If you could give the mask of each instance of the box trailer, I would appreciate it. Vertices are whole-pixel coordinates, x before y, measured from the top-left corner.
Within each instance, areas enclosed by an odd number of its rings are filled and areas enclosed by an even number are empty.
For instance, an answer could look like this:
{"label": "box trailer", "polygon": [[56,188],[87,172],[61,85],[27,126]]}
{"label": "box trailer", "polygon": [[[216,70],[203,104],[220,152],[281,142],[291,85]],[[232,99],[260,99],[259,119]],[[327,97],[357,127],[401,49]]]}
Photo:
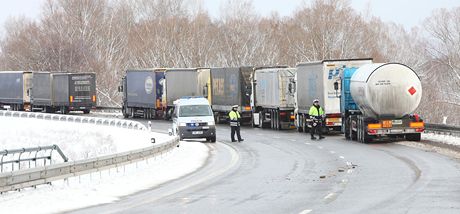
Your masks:
{"label": "box trailer", "polygon": [[252,121],[252,113],[250,105],[250,98],[251,88],[250,77],[253,71],[253,67],[234,67],[232,68],[211,68],[211,80],[210,101],[214,114],[217,123],[220,123],[228,119],[228,114],[231,110],[233,105],[238,105],[241,115],[243,123],[248,123]]}
{"label": "box trailer", "polygon": [[31,101],[30,96],[30,92],[32,84],[32,72],[28,71],[2,71],[0,74],[0,104],[2,108],[7,108],[18,111],[30,110],[30,103]]}
{"label": "box trailer", "polygon": [[210,72],[210,68],[168,68],[165,72],[165,80],[163,84],[163,95],[162,102],[165,110],[164,114],[166,120],[171,118],[172,111],[174,108],[174,101],[184,97],[200,96],[210,98],[208,95],[209,90]]}
{"label": "box trailer", "polygon": [[155,119],[163,117],[164,110],[161,102],[163,90],[163,86],[162,86],[165,76],[165,69],[156,68],[154,69],[127,70],[122,80],[122,84],[119,88],[119,92],[123,92],[122,112],[125,118],[132,117],[143,117],[147,119]]}
{"label": "box trailer", "polygon": [[20,71],[9,71],[7,72],[0,72],[0,105],[3,107],[8,107],[13,110],[26,111],[51,111],[51,76],[50,72]]}
{"label": "box trailer", "polygon": [[82,111],[86,114],[90,113],[91,109],[96,107],[96,77],[95,73],[52,73],[52,105],[54,111],[59,111],[64,114],[66,114],[70,111]]}
{"label": "box trailer", "polygon": [[294,101],[293,90],[289,84],[294,81],[294,77],[296,72],[296,68],[280,67],[271,67],[269,68],[255,68],[252,80],[251,106],[253,114],[253,125],[263,128],[268,127],[278,130],[281,129],[289,129],[294,126]]}
{"label": "box trailer", "polygon": [[339,96],[341,92],[334,89],[334,83],[340,81],[340,77],[344,69],[349,68],[358,68],[363,65],[372,63],[372,58],[364,58],[362,59],[344,59],[326,60],[314,62],[301,63],[297,65],[297,72],[295,78],[295,126],[299,132],[309,132],[311,126],[311,122],[309,114],[309,110],[315,99],[319,99],[321,105],[325,111],[326,116],[323,128],[323,132],[336,131],[341,131],[342,121],[341,122],[340,101]]}

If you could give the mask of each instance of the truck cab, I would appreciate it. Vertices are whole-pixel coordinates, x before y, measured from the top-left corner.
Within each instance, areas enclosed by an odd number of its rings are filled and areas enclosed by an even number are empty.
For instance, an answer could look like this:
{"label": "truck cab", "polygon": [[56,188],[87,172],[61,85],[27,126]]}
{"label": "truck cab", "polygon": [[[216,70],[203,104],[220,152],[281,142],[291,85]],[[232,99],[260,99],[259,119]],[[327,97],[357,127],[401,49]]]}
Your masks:
{"label": "truck cab", "polygon": [[213,112],[210,105],[208,100],[203,97],[184,97],[179,99],[174,102],[174,109],[172,115],[173,124],[172,131],[173,135],[179,136],[180,140],[187,139],[191,139],[204,138],[208,141],[212,142],[216,142],[216,133],[215,122]]}

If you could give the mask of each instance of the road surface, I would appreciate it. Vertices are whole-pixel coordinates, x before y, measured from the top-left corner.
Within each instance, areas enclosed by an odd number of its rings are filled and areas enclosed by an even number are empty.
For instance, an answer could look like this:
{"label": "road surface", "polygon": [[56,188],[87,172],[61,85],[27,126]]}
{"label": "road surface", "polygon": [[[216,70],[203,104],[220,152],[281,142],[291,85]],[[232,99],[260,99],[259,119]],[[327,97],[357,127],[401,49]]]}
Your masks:
{"label": "road surface", "polygon": [[[217,131],[218,135],[216,144],[207,143],[211,150],[210,155],[205,165],[196,172],[154,188],[125,197],[117,202],[78,210],[70,213],[294,213],[460,213],[460,164],[459,160],[433,153],[392,143],[382,143],[368,145],[347,141],[341,135],[329,136],[325,139],[312,141],[307,134],[290,131],[277,131],[246,127],[242,127],[242,135],[245,141],[241,143],[230,143],[230,129],[225,125],[219,125]],[[164,132],[171,126],[170,122],[160,121],[153,121],[152,130]]]}

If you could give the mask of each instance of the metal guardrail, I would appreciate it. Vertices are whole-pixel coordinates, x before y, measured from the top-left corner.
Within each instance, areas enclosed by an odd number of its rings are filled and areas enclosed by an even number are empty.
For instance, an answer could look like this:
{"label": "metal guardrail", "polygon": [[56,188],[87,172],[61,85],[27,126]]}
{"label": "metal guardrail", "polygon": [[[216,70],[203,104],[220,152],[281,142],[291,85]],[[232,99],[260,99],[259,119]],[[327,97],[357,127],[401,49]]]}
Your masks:
{"label": "metal guardrail", "polygon": [[[39,167],[16,171],[0,173],[0,193],[16,190],[28,187],[32,187],[43,184],[47,184],[53,181],[90,173],[125,165],[160,155],[171,150],[179,145],[179,138],[175,138],[163,144],[117,154],[104,156],[90,159],[62,163]],[[70,122],[83,123],[102,125],[106,125],[115,127],[139,130],[148,130],[144,125],[138,122],[115,119],[106,119],[67,115],[63,115],[39,113],[11,111],[0,111],[0,116],[5,116],[25,118],[34,118],[46,120],[66,121]]]}
{"label": "metal guardrail", "polygon": [[[0,151],[1,158],[0,161],[0,166],[1,170],[0,172],[4,172],[4,165],[11,163],[11,171],[14,171],[14,164],[18,164],[18,170],[22,169],[21,168],[21,162],[29,162],[29,168],[31,168],[31,164],[32,160],[35,164],[35,168],[37,165],[37,160],[44,160],[43,166],[47,164],[46,160],[50,160],[49,163],[50,165],[52,162],[52,154],[54,150],[60,155],[64,162],[68,162],[68,159],[57,145],[51,145],[53,146],[36,147],[30,148],[26,148],[7,150]],[[10,154],[14,158],[15,154],[19,154],[17,159],[11,159],[4,162],[4,158]],[[29,153],[29,158],[21,158],[24,153]],[[38,154],[42,151],[44,154],[40,156]],[[46,155],[46,151],[50,151],[48,155]],[[30,157],[32,153],[36,153]]]}
{"label": "metal guardrail", "polygon": [[120,110],[123,108],[119,107],[107,106],[97,106],[96,109],[101,110]]}
{"label": "metal guardrail", "polygon": [[32,187],[43,184],[47,184],[53,181],[60,180],[76,176],[100,171],[125,165],[157,156],[169,151],[170,151],[179,145],[179,138],[175,138],[160,145],[117,154],[104,156],[85,160],[69,162],[18,171],[3,173],[0,174],[0,192],[12,191],[28,187]]}
{"label": "metal guardrail", "polygon": [[430,133],[434,133],[439,134],[456,136],[460,136],[460,126],[454,126],[442,124],[437,124],[425,123],[425,132]]}
{"label": "metal guardrail", "polygon": [[60,121],[80,123],[103,125],[115,127],[132,129],[139,130],[147,130],[146,126],[139,122],[135,121],[107,118],[100,118],[80,116],[70,115],[55,114],[43,113],[27,112],[17,111],[10,111],[0,110],[0,116],[26,118],[32,118],[48,120]]}

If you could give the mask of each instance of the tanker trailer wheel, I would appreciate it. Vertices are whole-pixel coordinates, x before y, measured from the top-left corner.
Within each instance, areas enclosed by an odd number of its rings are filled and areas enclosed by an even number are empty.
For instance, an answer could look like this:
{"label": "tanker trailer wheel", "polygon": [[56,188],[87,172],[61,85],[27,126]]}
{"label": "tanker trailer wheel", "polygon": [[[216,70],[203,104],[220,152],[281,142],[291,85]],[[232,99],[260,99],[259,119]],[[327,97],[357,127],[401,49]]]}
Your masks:
{"label": "tanker trailer wheel", "polygon": [[348,118],[347,117],[346,121],[342,121],[342,126],[345,130],[345,134],[344,132],[345,138],[347,140],[351,140],[351,133],[350,135],[351,129],[348,127],[350,127],[350,123]]}

